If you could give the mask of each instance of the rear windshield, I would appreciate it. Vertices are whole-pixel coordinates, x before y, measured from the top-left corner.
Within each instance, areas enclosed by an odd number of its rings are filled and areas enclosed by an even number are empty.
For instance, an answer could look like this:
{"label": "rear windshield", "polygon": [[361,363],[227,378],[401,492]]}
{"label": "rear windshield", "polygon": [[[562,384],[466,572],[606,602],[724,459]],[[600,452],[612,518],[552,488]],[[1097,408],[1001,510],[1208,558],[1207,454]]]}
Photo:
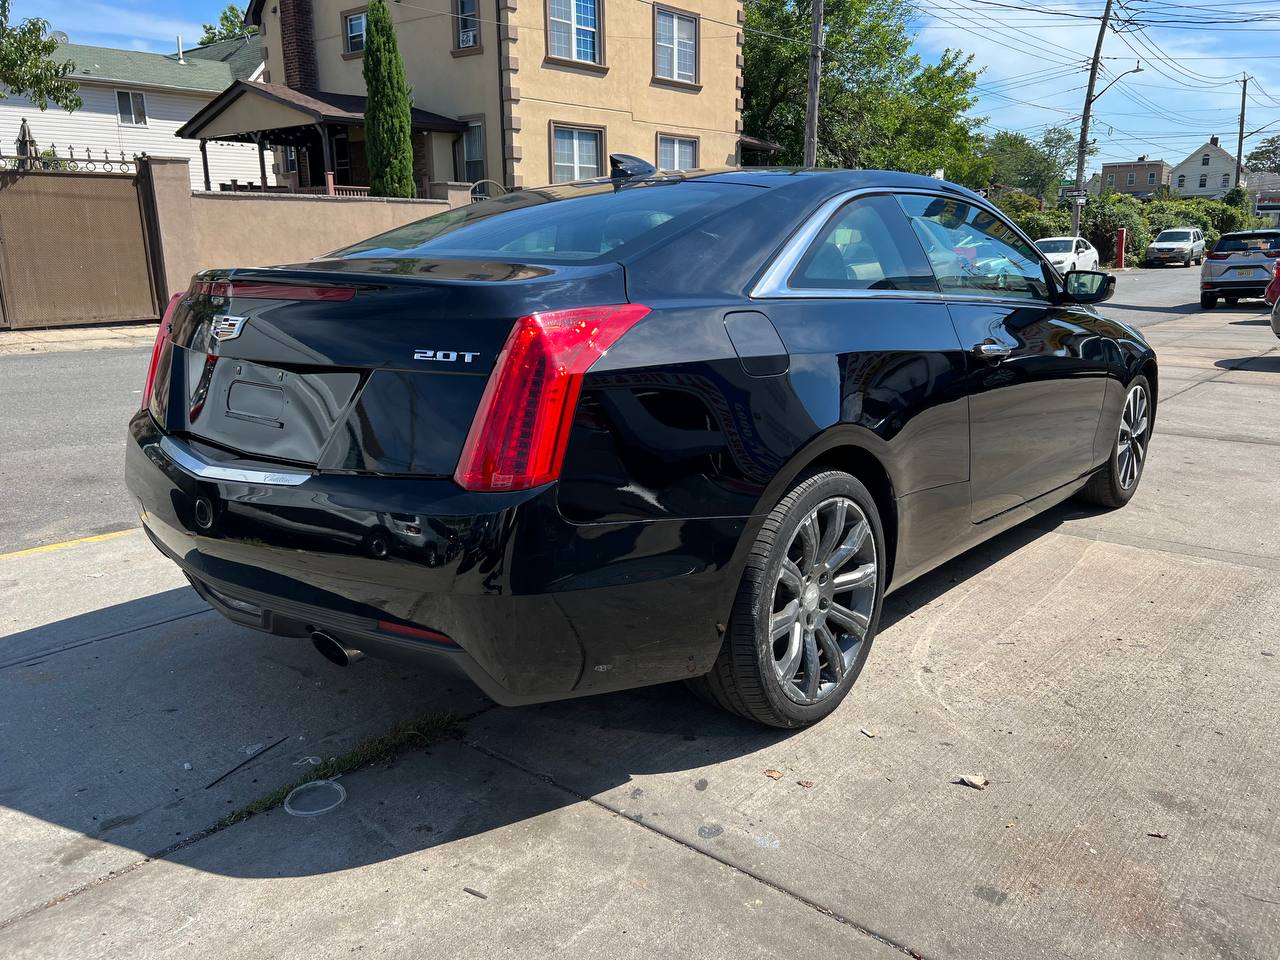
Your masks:
{"label": "rear windshield", "polygon": [[759,194],[760,187],[724,182],[671,180],[634,183],[616,189],[612,183],[596,183],[519,191],[433,216],[361,242],[334,255],[346,258],[457,258],[566,264],[619,259],[631,252],[673,237],[715,213]]}
{"label": "rear windshield", "polygon": [[1044,253],[1052,253],[1071,252],[1074,247],[1074,241],[1068,239],[1036,240],[1035,246]]}
{"label": "rear windshield", "polygon": [[1156,239],[1156,242],[1183,242],[1191,240],[1191,235],[1190,231],[1182,230],[1165,230],[1160,233]]}
{"label": "rear windshield", "polygon": [[1223,236],[1214,247],[1214,252],[1232,252],[1274,250],[1280,250],[1280,234],[1238,235]]}

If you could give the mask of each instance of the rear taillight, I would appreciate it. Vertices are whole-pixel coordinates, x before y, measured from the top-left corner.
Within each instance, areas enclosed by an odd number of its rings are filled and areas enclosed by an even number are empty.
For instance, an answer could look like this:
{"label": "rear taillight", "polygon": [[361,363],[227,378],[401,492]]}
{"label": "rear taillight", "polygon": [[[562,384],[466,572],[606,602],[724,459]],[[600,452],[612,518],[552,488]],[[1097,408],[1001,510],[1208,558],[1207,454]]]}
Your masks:
{"label": "rear taillight", "polygon": [[355,287],[320,286],[284,283],[237,281],[197,281],[192,288],[192,295],[226,298],[232,297],[277,300],[344,302],[352,300],[356,292]]}
{"label": "rear taillight", "polygon": [[584,373],[629,329],[651,311],[646,305],[620,304],[538,313],[520,318],[512,329],[491,373],[455,473],[456,483],[471,491],[495,491],[528,489],[558,478]]}
{"label": "rear taillight", "polygon": [[1209,253],[1206,259],[1215,260],[1226,260],[1230,258],[1230,253]]}
{"label": "rear taillight", "polygon": [[144,388],[142,396],[141,409],[147,409],[150,405],[160,356],[165,342],[168,337],[172,323],[172,318],[178,302],[184,297],[186,293],[177,293],[172,296],[166,307],[157,331]]}
{"label": "rear taillight", "polygon": [[1264,251],[1264,255],[1268,258],[1280,258],[1280,248],[1275,250],[1268,250]]}

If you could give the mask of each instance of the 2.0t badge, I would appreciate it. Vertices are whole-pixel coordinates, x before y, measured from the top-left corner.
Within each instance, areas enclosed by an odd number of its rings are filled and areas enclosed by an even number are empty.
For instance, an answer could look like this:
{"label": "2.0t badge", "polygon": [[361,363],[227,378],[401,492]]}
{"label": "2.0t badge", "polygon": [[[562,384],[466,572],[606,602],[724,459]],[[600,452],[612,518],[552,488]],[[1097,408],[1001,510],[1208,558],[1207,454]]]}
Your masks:
{"label": "2.0t badge", "polygon": [[417,349],[414,352],[414,359],[419,361],[456,362],[471,363],[479,353],[475,352],[444,350]]}

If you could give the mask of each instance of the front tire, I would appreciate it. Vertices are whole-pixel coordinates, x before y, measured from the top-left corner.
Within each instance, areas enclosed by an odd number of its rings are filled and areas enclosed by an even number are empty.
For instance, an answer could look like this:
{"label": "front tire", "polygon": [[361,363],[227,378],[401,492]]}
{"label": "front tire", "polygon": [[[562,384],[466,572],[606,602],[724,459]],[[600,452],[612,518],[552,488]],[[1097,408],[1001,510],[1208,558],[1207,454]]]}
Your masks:
{"label": "front tire", "polygon": [[1077,496],[1086,502],[1112,509],[1123,506],[1128,503],[1136,491],[1144,469],[1154,422],[1150,386],[1146,378],[1140,375],[1131,380],[1122,408],[1117,429],[1116,440],[1106,465],[1094,475]]}
{"label": "front tire", "polygon": [[698,695],[731,712],[772,727],[797,728],[811,724],[830,714],[846,696],[866,662],[878,625],[884,588],[884,536],[878,508],[864,484],[846,472],[826,470],[808,476],[795,486],[765,519],[748,558],[720,653],[710,673],[689,683]]}

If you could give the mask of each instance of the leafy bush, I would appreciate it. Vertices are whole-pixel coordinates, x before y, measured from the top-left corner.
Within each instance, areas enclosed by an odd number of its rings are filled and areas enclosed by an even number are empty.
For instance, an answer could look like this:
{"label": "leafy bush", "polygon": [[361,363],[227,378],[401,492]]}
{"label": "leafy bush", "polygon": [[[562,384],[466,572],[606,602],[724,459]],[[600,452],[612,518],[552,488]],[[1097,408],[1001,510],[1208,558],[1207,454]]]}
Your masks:
{"label": "leafy bush", "polygon": [[1036,240],[1047,237],[1070,235],[1070,213],[1063,209],[1050,209],[1043,211],[1038,211],[1014,218],[1015,222],[1031,239]]}
{"label": "leafy bush", "polygon": [[1115,240],[1117,232],[1122,227],[1127,230],[1125,252],[1127,263],[1140,262],[1152,238],[1144,215],[1143,204],[1134,197],[1114,193],[1099,197],[1089,197],[1085,206],[1081,224],[1081,232],[1098,250],[1102,261],[1115,262],[1117,253]]}

